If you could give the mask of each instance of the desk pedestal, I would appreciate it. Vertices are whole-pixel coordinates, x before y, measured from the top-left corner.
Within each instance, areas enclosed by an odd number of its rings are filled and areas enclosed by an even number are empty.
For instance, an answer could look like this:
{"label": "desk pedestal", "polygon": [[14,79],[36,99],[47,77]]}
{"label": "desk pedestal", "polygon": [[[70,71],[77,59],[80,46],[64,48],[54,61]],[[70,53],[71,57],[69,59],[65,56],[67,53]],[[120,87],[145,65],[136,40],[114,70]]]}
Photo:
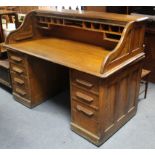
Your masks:
{"label": "desk pedestal", "polygon": [[9,58],[10,64],[10,69],[13,88],[13,94],[15,99],[19,102],[30,108],[32,108],[50,98],[50,97],[55,95],[61,91],[66,87],[66,83],[65,82],[68,76],[66,74],[66,68],[63,67],[59,65],[51,63],[47,61],[33,57],[23,54],[17,51],[8,51]]}
{"label": "desk pedestal", "polygon": [[77,133],[90,141],[96,145],[100,145],[104,142],[111,136],[121,127],[136,114],[137,108],[137,102],[139,90],[139,86],[141,71],[141,65],[140,61],[139,63],[128,66],[128,68],[123,69],[116,73],[105,79],[98,78],[90,75],[73,70],[71,70],[71,84],[70,82],[71,88],[71,129]]}

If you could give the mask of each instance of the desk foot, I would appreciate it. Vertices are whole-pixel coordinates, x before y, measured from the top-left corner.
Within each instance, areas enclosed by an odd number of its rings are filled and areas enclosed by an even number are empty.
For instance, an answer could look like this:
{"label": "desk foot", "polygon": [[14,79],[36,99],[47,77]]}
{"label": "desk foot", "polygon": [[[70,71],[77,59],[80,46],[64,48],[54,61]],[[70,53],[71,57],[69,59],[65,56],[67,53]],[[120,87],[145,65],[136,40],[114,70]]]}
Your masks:
{"label": "desk foot", "polygon": [[97,146],[99,146],[103,143],[100,142],[100,137],[99,137],[96,135],[95,135],[87,130],[79,126],[72,122],[71,123],[71,130],[73,131],[79,135],[83,137],[89,141]]}

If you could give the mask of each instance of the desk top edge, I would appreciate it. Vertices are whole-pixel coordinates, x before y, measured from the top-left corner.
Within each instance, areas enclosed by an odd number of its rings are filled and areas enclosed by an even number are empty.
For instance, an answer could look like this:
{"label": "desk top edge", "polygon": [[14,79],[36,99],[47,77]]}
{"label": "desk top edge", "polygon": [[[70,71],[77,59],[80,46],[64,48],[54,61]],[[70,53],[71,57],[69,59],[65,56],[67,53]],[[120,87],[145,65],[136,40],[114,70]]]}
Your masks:
{"label": "desk top edge", "polygon": [[38,13],[36,14],[41,14],[41,13],[57,15],[69,16],[74,18],[79,17],[83,18],[100,19],[115,20],[119,21],[128,22],[134,21],[145,20],[149,18],[146,16],[131,15],[127,15],[112,13],[103,12],[87,11],[82,11],[68,10],[62,9],[64,10],[55,10],[57,9],[48,10],[38,9],[40,10],[34,10],[34,12]]}

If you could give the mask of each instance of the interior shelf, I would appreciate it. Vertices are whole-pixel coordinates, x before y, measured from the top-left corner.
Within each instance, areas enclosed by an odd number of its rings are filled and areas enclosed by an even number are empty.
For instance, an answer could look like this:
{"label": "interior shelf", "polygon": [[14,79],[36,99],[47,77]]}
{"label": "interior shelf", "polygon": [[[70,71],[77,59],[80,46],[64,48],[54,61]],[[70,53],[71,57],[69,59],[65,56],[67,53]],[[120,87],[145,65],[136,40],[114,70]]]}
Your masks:
{"label": "interior shelf", "polygon": [[118,42],[120,40],[122,32],[123,32],[124,26],[124,25],[119,24],[115,23],[115,24],[103,22],[98,22],[90,21],[82,19],[75,19],[59,17],[47,17],[37,16],[37,18],[38,28],[43,29],[48,29],[50,30],[52,26],[63,26],[77,28],[85,30],[99,32],[103,33],[103,39],[106,40],[113,42]]}

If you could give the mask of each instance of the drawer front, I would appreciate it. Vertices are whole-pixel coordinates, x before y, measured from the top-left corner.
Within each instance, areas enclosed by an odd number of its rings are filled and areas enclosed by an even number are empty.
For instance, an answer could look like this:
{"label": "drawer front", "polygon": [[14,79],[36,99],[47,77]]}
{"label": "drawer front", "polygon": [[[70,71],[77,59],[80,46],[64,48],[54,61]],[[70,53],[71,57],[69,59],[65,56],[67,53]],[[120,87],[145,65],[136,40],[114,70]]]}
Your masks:
{"label": "drawer front", "polygon": [[15,85],[13,85],[13,92],[17,94],[23,98],[30,99],[30,94],[28,90],[21,88]]}
{"label": "drawer front", "polygon": [[19,76],[18,74],[12,73],[11,72],[11,77],[13,85],[15,85],[23,89],[29,89],[29,86],[27,78],[23,76]]}
{"label": "drawer front", "polygon": [[99,97],[96,95],[92,93],[86,91],[82,89],[78,88],[74,86],[72,86],[72,99],[73,99],[79,102],[84,103],[84,104],[93,108],[97,110],[99,106]]}
{"label": "drawer front", "polygon": [[81,103],[81,102],[76,101],[78,100],[73,100],[72,98],[72,108],[79,112],[80,113],[81,113],[88,118],[93,119],[91,120],[96,120],[97,122],[98,116],[98,111],[97,111],[94,109],[86,105]]}
{"label": "drawer front", "polygon": [[99,90],[99,78],[88,74],[73,70],[71,70],[71,82],[75,85],[84,89],[88,91],[95,92],[93,93],[98,94]]}
{"label": "drawer front", "polygon": [[9,54],[9,58],[10,62],[15,63],[13,64],[19,65],[24,67],[26,64],[26,56],[23,55],[23,54],[12,52],[8,52]]}
{"label": "drawer front", "polygon": [[18,75],[19,76],[27,76],[27,72],[25,68],[14,64],[12,63],[10,63],[10,71]]}
{"label": "drawer front", "polygon": [[72,100],[72,103],[74,107],[72,109],[72,122],[85,129],[92,133],[97,134],[97,133],[99,126],[97,119],[97,115],[95,111],[92,109],[85,106],[81,104],[76,101]]}

